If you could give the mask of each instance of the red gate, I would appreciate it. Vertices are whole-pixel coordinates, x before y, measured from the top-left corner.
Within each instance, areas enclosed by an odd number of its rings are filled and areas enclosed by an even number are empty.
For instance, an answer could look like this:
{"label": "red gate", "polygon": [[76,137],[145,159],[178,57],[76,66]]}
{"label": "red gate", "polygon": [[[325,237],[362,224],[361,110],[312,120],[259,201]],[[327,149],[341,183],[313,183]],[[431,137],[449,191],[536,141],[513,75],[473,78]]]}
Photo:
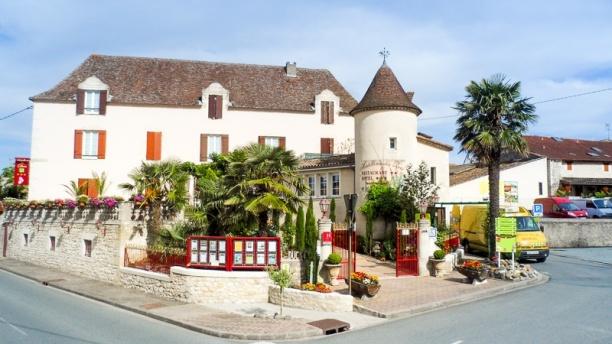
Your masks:
{"label": "red gate", "polygon": [[396,277],[407,275],[419,276],[418,261],[418,226],[415,224],[398,224],[398,228],[396,234]]}
{"label": "red gate", "polygon": [[[341,255],[342,256],[341,267],[340,272],[338,278],[343,279],[348,278],[348,266],[349,250],[348,252],[349,243],[348,245],[350,231],[348,231],[346,225],[342,224],[334,224],[332,235],[332,251]],[[353,272],[355,271],[356,263],[356,240],[355,231],[350,234],[352,235],[351,240],[352,252],[351,263]]]}

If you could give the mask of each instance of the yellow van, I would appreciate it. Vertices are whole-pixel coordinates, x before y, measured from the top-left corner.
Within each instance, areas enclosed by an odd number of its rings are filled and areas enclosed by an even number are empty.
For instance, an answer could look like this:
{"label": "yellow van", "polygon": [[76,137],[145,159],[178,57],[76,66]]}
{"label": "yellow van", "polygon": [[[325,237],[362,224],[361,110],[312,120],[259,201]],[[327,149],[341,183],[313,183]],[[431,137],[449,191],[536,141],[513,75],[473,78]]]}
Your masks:
{"label": "yellow van", "polygon": [[[547,258],[549,254],[549,249],[545,235],[529,211],[521,206],[517,212],[508,212],[500,209],[501,216],[516,218],[517,222],[517,248],[516,257],[519,259],[535,259],[539,262],[544,262]],[[453,206],[452,214],[460,214],[459,225],[459,230],[461,242],[467,252],[474,250],[488,252],[487,239],[485,226],[487,218],[488,208],[487,204],[481,204],[477,205],[464,205],[462,210],[457,204]]]}

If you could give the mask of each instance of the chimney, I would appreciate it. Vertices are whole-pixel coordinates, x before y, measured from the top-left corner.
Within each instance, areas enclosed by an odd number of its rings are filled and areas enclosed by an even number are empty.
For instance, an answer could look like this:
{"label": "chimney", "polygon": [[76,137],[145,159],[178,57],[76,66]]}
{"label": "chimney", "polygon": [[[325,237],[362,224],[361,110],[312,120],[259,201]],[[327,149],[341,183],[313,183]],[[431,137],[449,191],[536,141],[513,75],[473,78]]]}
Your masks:
{"label": "chimney", "polygon": [[286,76],[291,77],[296,77],[297,75],[297,71],[296,62],[290,63],[291,62],[286,62],[286,66],[285,68],[286,72]]}
{"label": "chimney", "polygon": [[414,92],[412,91],[410,91],[406,93],[407,96],[409,100],[410,101],[412,102],[414,94]]}

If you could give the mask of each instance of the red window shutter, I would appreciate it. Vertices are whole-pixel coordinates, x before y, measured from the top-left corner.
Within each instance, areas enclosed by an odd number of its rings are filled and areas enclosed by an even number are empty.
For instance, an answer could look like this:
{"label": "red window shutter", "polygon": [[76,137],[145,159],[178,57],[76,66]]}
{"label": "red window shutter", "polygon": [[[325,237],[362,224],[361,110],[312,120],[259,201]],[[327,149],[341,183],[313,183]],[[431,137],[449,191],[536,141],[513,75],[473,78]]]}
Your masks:
{"label": "red window shutter", "polygon": [[90,197],[98,197],[98,192],[97,183],[96,179],[88,179],[87,182],[87,196]]}
{"label": "red window shutter", "polygon": [[333,138],[321,138],[321,154],[333,154]]}
{"label": "red window shutter", "polygon": [[279,148],[282,148],[280,149],[285,150],[286,148],[286,138],[284,137],[279,137]]}
{"label": "red window shutter", "polygon": [[207,161],[208,154],[207,149],[207,145],[208,135],[206,134],[201,134],[200,137],[200,161],[205,162],[203,161]]}
{"label": "red window shutter", "polygon": [[162,137],[162,133],[160,132],[156,132],[155,135],[155,145],[154,156],[154,160],[159,160],[161,159],[162,141],[161,142]]}
{"label": "red window shutter", "polygon": [[84,90],[79,89],[77,90],[76,103],[76,113],[77,115],[85,113],[84,112],[84,105],[85,97]]}
{"label": "red window shutter", "polygon": [[216,104],[217,106],[216,100],[216,96],[212,95],[209,95],[208,102],[208,118],[215,119],[216,117]]}
{"label": "red window shutter", "polygon": [[229,136],[227,135],[222,135],[221,138],[221,144],[222,154],[225,154],[229,152]]}
{"label": "red window shutter", "polygon": [[[329,138],[328,140],[329,146],[329,154],[334,154],[334,140],[333,138]],[[333,124],[333,121],[332,122]]]}
{"label": "red window shutter", "polygon": [[154,156],[155,134],[154,132],[147,132],[147,137],[146,156],[146,160],[154,160]]}
{"label": "red window shutter", "polygon": [[263,136],[259,136],[258,139],[258,144],[263,145],[265,144],[265,138],[267,137]]}
{"label": "red window shutter", "polygon": [[99,106],[99,113],[100,115],[104,115],[106,114],[106,110],[107,98],[108,91],[104,90],[102,91],[100,91]]}
{"label": "red window shutter", "polygon": [[216,96],[216,104],[215,108],[216,112],[215,113],[215,117],[216,119],[220,119],[222,118],[223,102],[223,96]]}
{"label": "red window shutter", "polygon": [[106,131],[104,130],[100,130],[102,131],[98,131],[98,159],[105,159],[106,147]]}
{"label": "red window shutter", "polygon": [[85,192],[86,194],[88,191],[89,179],[85,178],[79,178],[77,184],[79,189],[83,189]]}
{"label": "red window shutter", "polygon": [[81,159],[82,157],[82,151],[83,135],[83,131],[81,130],[75,130],[74,139],[74,159]]}
{"label": "red window shutter", "polygon": [[[334,124],[334,102],[331,101],[327,103],[329,104],[328,108],[328,124]],[[332,140],[333,142],[333,139]]]}

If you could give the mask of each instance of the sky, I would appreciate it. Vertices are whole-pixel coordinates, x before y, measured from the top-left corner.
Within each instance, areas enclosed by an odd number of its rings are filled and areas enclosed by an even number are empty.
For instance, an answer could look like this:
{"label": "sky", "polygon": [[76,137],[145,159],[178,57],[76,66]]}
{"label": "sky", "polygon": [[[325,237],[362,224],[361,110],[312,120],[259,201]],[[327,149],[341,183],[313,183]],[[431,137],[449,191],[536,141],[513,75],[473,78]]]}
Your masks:
{"label": "sky", "polygon": [[[299,67],[328,68],[357,100],[361,99],[382,61],[378,52],[385,48],[391,52],[387,61],[406,90],[415,91],[414,101],[424,112],[419,118],[419,130],[454,146],[450,161],[463,162],[463,156],[453,138],[456,129],[454,104],[465,96],[465,86],[472,80],[479,80],[500,72],[522,83],[522,94],[535,102],[612,87],[612,1],[301,1],[54,1],[0,0],[0,118],[32,105],[28,98],[51,88],[65,77],[92,53],[115,55],[158,57],[275,65],[284,65],[286,61],[295,61]],[[607,138],[606,123],[612,123],[612,90],[594,94],[537,104],[538,122],[530,127],[528,134],[601,140]],[[0,167],[11,165],[15,156],[30,156],[32,110],[28,110],[5,120],[0,120]]]}

